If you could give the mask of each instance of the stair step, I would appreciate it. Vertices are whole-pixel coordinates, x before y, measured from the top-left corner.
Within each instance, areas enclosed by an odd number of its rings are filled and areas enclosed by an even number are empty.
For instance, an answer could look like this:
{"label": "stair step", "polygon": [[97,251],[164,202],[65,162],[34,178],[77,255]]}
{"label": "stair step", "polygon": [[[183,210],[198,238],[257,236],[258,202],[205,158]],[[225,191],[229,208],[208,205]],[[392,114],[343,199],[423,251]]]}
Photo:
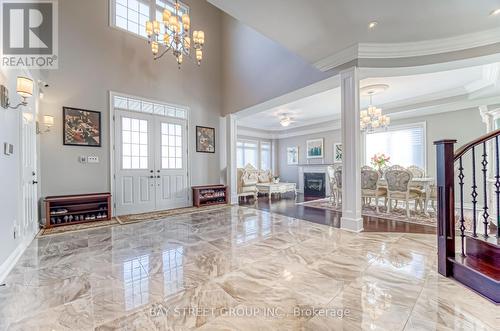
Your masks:
{"label": "stair step", "polygon": [[500,269],[500,246],[493,243],[484,241],[479,238],[470,237],[466,236],[466,244],[465,248],[467,257],[472,257],[482,262],[492,266],[493,268]]}
{"label": "stair step", "polygon": [[500,281],[500,268],[485,261],[477,258],[473,256],[469,256],[463,257],[458,253],[455,257],[455,261],[486,276],[497,282]]}

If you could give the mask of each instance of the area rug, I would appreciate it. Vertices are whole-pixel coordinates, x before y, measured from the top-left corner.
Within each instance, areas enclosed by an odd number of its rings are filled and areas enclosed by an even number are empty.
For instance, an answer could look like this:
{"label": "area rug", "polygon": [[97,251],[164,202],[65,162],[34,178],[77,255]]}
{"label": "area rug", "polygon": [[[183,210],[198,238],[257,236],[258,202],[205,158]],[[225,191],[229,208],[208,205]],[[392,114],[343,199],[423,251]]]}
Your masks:
{"label": "area rug", "polygon": [[195,213],[228,208],[231,205],[215,205],[211,206],[178,208],[169,210],[146,213],[129,215],[114,217],[111,220],[97,221],[86,223],[62,226],[55,227],[41,230],[37,236],[40,237],[64,233],[73,232],[115,225],[123,225],[146,221],[161,219],[170,216]]}
{"label": "area rug", "polygon": [[93,228],[109,226],[119,224],[118,220],[115,218],[110,219],[112,220],[97,221],[86,223],[70,225],[60,226],[55,227],[46,229],[42,229],[37,236],[40,237],[51,235],[64,233],[68,232],[72,232],[91,229]]}
{"label": "area rug", "polygon": [[160,211],[144,213],[138,214],[126,215],[116,217],[116,218],[120,224],[128,224],[152,220],[156,220],[171,216],[179,215],[184,214],[190,214],[199,212],[203,212],[209,210],[215,210],[229,208],[231,205],[212,205],[214,206],[190,207],[182,208]]}
{"label": "area rug", "polygon": [[[367,205],[363,207],[362,215],[368,217],[374,217],[391,220],[437,227],[437,221],[435,212],[430,211],[428,216],[423,213],[417,212],[417,214],[413,208],[410,208],[410,218],[406,218],[406,209],[402,208],[393,208],[390,214],[386,213],[386,207],[382,206],[379,207],[379,213],[376,212],[375,206]],[[316,200],[306,202],[298,203],[299,204],[309,207],[329,210],[337,212],[342,212],[342,208],[340,204],[336,207],[329,198]]]}

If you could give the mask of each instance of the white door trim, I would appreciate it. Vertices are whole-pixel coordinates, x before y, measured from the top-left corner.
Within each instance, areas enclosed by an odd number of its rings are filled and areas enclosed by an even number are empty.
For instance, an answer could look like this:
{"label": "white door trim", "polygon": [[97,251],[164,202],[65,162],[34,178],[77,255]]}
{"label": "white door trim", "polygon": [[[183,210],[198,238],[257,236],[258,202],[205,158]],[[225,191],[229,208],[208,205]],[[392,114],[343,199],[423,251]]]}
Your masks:
{"label": "white door trim", "polygon": [[114,216],[116,212],[115,202],[114,201],[116,189],[115,166],[116,162],[115,157],[115,108],[113,102],[115,96],[127,97],[137,99],[148,102],[174,106],[184,109],[186,112],[186,126],[187,166],[187,176],[188,198],[188,204],[192,203],[191,184],[191,168],[190,155],[192,150],[194,150],[194,140],[190,139],[189,137],[191,133],[191,109],[187,106],[172,103],[159,100],[150,99],[134,95],[109,90],[109,141],[110,165],[109,169],[110,179],[110,192],[112,196],[112,211]]}

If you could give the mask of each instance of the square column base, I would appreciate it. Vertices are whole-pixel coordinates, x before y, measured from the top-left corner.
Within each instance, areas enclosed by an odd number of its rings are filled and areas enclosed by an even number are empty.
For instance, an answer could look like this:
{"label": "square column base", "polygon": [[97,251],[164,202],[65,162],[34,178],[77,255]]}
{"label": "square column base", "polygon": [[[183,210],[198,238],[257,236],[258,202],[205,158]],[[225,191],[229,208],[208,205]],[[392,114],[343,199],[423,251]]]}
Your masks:
{"label": "square column base", "polygon": [[341,217],[341,223],[340,228],[344,230],[355,232],[359,232],[363,231],[363,219],[361,218],[353,218]]}

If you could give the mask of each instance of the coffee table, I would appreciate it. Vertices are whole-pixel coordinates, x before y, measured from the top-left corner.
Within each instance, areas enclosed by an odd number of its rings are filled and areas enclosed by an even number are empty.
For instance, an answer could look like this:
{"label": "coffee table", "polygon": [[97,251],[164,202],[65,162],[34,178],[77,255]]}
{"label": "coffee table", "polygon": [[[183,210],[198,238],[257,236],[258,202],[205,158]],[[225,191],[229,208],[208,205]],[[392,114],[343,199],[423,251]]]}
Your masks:
{"label": "coffee table", "polygon": [[269,196],[269,200],[271,200],[273,194],[279,194],[279,195],[281,199],[281,194],[291,192],[293,192],[295,197],[297,196],[296,183],[291,183],[281,182],[279,183],[260,183],[256,185],[257,188],[259,193],[263,193],[268,195]]}

